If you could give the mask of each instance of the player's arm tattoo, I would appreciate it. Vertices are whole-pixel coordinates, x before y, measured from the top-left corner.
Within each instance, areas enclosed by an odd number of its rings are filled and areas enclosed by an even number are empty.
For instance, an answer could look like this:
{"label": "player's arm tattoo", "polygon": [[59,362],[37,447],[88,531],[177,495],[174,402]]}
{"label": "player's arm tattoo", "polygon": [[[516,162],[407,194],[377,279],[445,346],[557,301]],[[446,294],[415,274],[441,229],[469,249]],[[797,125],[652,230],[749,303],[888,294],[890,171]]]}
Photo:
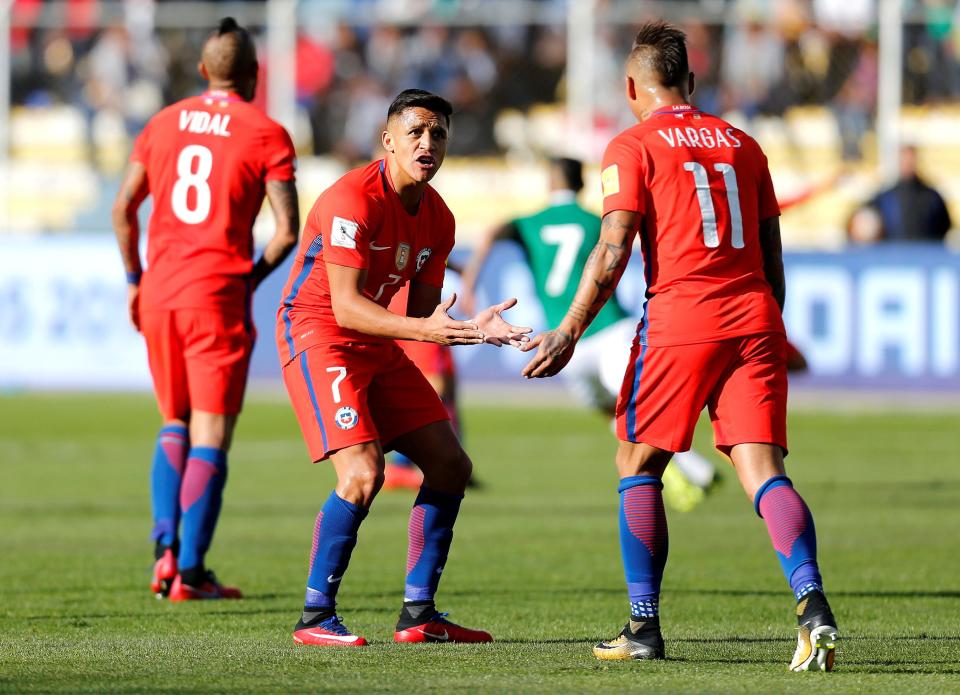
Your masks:
{"label": "player's arm tattoo", "polygon": [[577,293],[567,313],[567,317],[573,325],[569,326],[572,336],[580,337],[615,291],[629,260],[633,238],[639,226],[640,217],[637,213],[625,211],[615,211],[606,215],[602,222],[600,239],[588,257]]}
{"label": "player's arm tattoo", "polygon": [[541,352],[546,356],[552,358],[560,357],[569,347],[573,341],[573,336],[569,333],[561,329],[557,329],[546,333],[540,347]]}
{"label": "player's arm tattoo", "polygon": [[782,256],[782,246],[779,222],[779,218],[774,217],[760,221],[759,238],[761,247],[764,272],[766,279],[770,285],[775,299],[782,311],[784,306],[786,289],[784,270]]}
{"label": "player's arm tattoo", "polygon": [[299,206],[296,186],[293,180],[282,181],[271,180],[266,182],[266,194],[275,219],[276,231],[264,249],[263,254],[255,264],[252,274],[254,286],[258,284],[286,259],[296,245],[299,227]]}

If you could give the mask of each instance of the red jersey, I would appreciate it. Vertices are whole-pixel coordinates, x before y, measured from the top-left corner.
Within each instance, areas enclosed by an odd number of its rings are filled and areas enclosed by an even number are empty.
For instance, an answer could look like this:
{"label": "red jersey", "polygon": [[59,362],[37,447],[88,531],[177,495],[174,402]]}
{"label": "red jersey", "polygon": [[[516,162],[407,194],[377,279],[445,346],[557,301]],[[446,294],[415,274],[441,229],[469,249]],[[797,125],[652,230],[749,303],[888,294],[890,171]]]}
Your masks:
{"label": "red jersey", "polygon": [[349,172],[320,195],[307,217],[302,237],[278,313],[277,340],[283,364],[313,345],[350,341],[365,342],[390,340],[339,327],[332,308],[326,263],[367,270],[365,296],[386,308],[397,291],[411,279],[442,288],[446,260],[454,244],[454,217],[436,191],[427,185],[416,214],[408,214],[393,188],[385,162],[381,160]]}
{"label": "red jersey", "polygon": [[780,214],[766,160],[758,144],[746,134],[719,118],[685,105],[656,112],[649,119],[619,134],[608,146],[602,164],[603,213],[624,209],[642,214],[640,231],[647,285],[647,298],[640,335],[642,345],[662,346],[714,341],[732,337],[784,331],[780,311],[764,274],[758,222]]}
{"label": "red jersey", "polygon": [[252,225],[263,203],[266,180],[293,181],[296,153],[285,129],[235,94],[213,91],[172,104],[152,118],[135,142],[131,159],[145,166],[153,207],[148,233],[147,266],[141,285],[141,306],[145,309],[212,308],[234,313],[246,313],[253,251]]}

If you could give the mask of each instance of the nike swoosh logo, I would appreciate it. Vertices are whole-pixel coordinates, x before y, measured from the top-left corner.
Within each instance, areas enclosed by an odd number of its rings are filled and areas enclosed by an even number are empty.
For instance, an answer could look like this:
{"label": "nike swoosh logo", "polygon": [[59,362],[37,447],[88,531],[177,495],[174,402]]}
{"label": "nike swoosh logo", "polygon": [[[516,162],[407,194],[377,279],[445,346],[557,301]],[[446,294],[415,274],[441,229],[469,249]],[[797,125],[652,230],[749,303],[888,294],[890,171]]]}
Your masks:
{"label": "nike swoosh logo", "polygon": [[448,641],[449,639],[448,633],[445,630],[441,635],[431,633],[429,632],[423,631],[423,634],[428,637],[435,639],[439,641]]}
{"label": "nike swoosh logo", "polygon": [[334,577],[333,575],[329,575],[327,579],[328,583],[334,583],[338,582],[342,579],[343,575],[339,577]]}
{"label": "nike swoosh logo", "polygon": [[323,632],[312,632],[308,633],[312,636],[319,637],[330,640],[346,643],[351,643],[356,641],[359,639],[357,635],[346,636],[336,635]]}
{"label": "nike swoosh logo", "polygon": [[373,242],[371,242],[369,246],[370,250],[378,251],[381,250],[387,250],[391,248],[390,246],[378,246]]}

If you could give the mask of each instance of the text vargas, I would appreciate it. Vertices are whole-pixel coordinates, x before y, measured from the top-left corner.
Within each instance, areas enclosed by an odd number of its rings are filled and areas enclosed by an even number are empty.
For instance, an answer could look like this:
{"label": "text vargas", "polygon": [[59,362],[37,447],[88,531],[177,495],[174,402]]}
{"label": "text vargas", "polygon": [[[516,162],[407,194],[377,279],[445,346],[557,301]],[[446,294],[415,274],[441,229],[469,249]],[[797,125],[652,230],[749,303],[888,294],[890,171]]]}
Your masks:
{"label": "text vargas", "polygon": [[672,147],[687,147],[710,148],[729,147],[738,148],[742,146],[741,141],[735,136],[732,128],[721,129],[715,128],[672,127],[665,129],[657,129],[658,134]]}

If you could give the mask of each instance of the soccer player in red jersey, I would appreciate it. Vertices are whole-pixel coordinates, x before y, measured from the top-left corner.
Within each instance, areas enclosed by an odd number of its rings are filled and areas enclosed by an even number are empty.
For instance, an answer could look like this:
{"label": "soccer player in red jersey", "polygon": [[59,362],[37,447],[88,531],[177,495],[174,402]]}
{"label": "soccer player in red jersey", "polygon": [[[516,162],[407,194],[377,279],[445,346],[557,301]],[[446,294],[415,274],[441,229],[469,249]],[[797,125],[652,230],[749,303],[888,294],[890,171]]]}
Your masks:
{"label": "soccer player in red jersey", "polygon": [[[425,478],[409,519],[409,544],[404,601],[394,638],[398,642],[487,642],[489,633],[457,626],[436,611],[434,597],[447,558],[456,518],[473,467],[452,429],[447,412],[433,388],[394,339],[415,340],[447,345],[490,343],[520,346],[531,329],[510,326],[500,313],[515,304],[515,299],[487,308],[470,321],[455,321],[447,313],[457,297],[440,302],[445,264],[454,243],[454,217],[429,182],[444,161],[452,107],[445,99],[421,90],[405,90],[391,103],[382,137],[386,158],[349,172],[320,195],[309,214],[278,314],[277,339],[285,383],[313,461],[331,460],[338,482],[316,517],[304,609],[294,631],[294,641],[301,644],[363,646],[367,640],[348,631],[335,613],[336,596],[357,540],[358,529],[383,482],[384,451],[394,449],[415,461]],[[406,316],[387,310],[392,296],[408,281],[410,285]]]}
{"label": "soccer player in red jersey", "polygon": [[[130,164],[113,210],[113,222],[127,274],[130,319],[146,340],[150,368],[164,424],[157,441],[152,470],[153,538],[157,546],[152,591],[176,600],[241,597],[239,590],[221,585],[203,563],[218,519],[227,471],[227,454],[242,402],[255,335],[250,314],[251,292],[295,247],[299,222],[294,173],[295,153],[287,131],[249,103],[255,95],[258,67],[254,43],[246,30],[227,17],[205,42],[198,70],[210,86],[204,94],[174,103],[152,118],[135,142]],[[252,227],[266,194],[276,219],[276,233],[254,264]],[[145,272],[141,272],[137,211],[148,195],[153,197]]]}
{"label": "soccer player in red jersey", "polygon": [[[439,396],[448,413],[454,431],[460,439],[461,435],[456,397],[457,387],[456,369],[451,346],[429,342],[402,340],[397,342],[404,352],[423,374]],[[419,490],[423,482],[422,474],[412,461],[401,454],[394,452],[393,457],[385,463],[383,490],[404,489]],[[401,288],[393,298],[388,307],[391,312],[406,315],[409,295],[409,284]]]}
{"label": "soccer player in red jersey", "polygon": [[540,335],[524,347],[540,349],[522,373],[527,377],[547,377],[558,373],[571,358],[578,339],[613,292],[625,268],[634,236],[640,233],[648,289],[644,315],[632,345],[632,364],[625,375],[617,407],[621,547],[630,599],[630,619],[618,637],[598,644],[593,653],[600,659],[664,659],[658,612],[660,587],[667,554],[667,530],[660,480],[673,452],[688,449],[699,413],[708,406],[718,449],[730,457],[743,488],[765,522],[783,570],[797,599],[799,638],[791,670],[832,669],[837,626],[825,597],[816,557],[816,537],[811,513],[785,474],[787,373],[785,335],[780,313],[785,294],[777,204],[765,157],[755,141],[738,129],[689,105],[694,76],[689,72],[684,33],[666,23],[652,21],[639,30],[626,65],[626,97],[639,124],[618,135],[606,149],[601,176],[604,198],[602,232],[567,314],[557,329]]}

